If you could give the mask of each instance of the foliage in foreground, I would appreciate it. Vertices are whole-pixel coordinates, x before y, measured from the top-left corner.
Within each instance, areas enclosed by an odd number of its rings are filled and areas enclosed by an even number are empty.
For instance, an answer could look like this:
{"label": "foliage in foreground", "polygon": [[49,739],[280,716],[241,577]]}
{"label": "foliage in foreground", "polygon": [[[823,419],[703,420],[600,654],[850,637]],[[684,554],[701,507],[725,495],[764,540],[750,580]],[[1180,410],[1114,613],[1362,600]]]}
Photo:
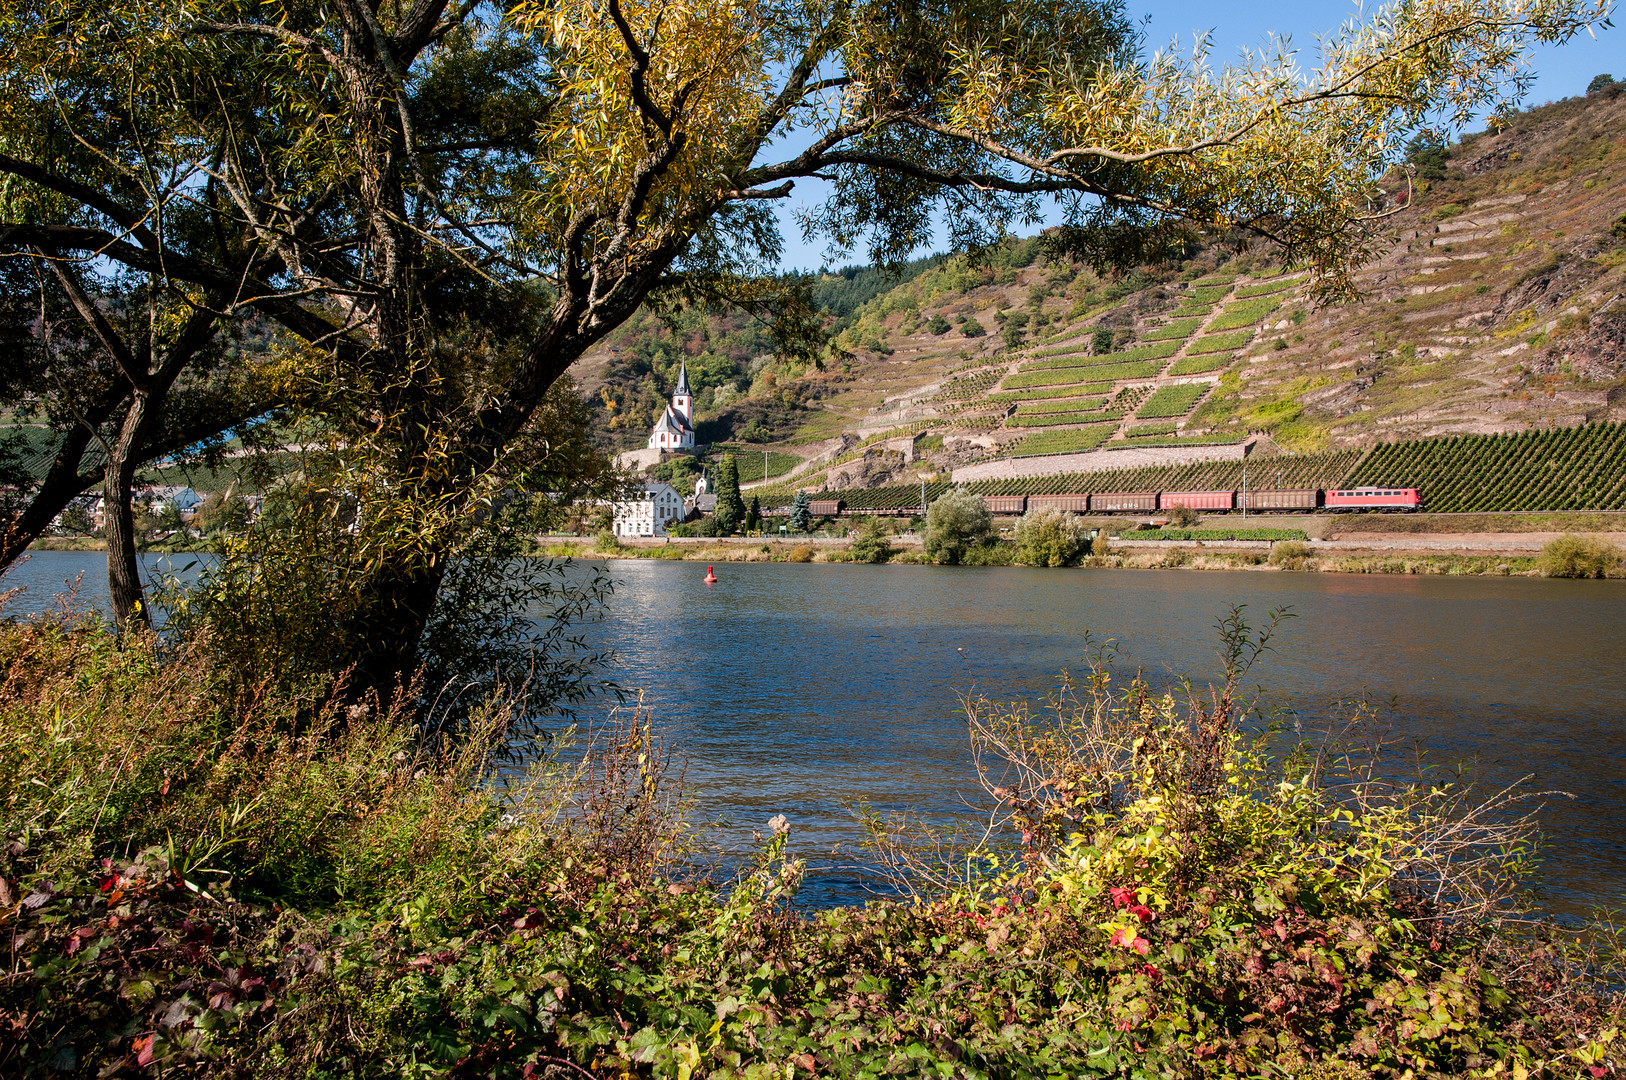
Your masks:
{"label": "foliage in foreground", "polygon": [[784,821],[727,890],[683,871],[695,852],[661,748],[637,716],[596,732],[574,768],[550,758],[498,785],[487,753],[506,739],[505,710],[494,703],[463,748],[430,756],[400,710],[269,700],[217,675],[203,649],[164,656],[86,623],[50,619],[0,628],[0,829],[0,929],[13,962],[0,981],[0,1072],[7,1075],[420,1076],[1128,1076],[1605,1075],[1625,1064],[1617,1043],[1620,1003],[1567,939],[1501,921],[1526,866],[1528,831],[1507,803],[1477,808],[1452,788],[1380,782],[1302,749],[1281,757],[1238,731],[1234,685],[1260,642],[1229,626],[1230,684],[1183,703],[1097,671],[1047,711],[970,701],[973,747],[993,802],[990,836],[968,848],[893,822],[875,822],[877,851],[916,892],[910,901],[798,916],[788,906],[803,872]]}

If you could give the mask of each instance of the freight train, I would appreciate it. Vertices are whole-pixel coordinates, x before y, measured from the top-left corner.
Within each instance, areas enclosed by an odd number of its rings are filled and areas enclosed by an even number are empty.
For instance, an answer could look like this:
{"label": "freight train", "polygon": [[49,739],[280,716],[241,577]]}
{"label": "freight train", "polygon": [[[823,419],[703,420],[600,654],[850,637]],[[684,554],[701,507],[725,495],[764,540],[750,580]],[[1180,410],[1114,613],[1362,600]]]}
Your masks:
{"label": "freight train", "polygon": [[[997,515],[1020,515],[1029,510],[1050,507],[1074,513],[1107,514],[1120,513],[1143,514],[1172,511],[1177,505],[1208,513],[1237,511],[1270,512],[1414,512],[1424,508],[1418,488],[1366,486],[1330,489],[1286,489],[1155,492],[1114,492],[1090,494],[1013,495],[983,495],[984,508]],[[814,500],[809,507],[814,517],[834,517],[850,510],[841,499]],[[873,507],[850,511],[857,513],[902,514],[919,513],[919,505],[892,507]]]}

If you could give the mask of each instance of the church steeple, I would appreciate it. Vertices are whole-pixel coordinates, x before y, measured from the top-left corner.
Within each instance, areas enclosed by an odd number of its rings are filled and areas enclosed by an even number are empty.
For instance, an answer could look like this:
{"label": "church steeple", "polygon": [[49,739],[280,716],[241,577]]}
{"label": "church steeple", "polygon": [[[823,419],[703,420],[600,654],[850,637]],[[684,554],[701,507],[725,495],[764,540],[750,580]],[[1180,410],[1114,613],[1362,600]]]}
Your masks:
{"label": "church steeple", "polygon": [[671,406],[672,410],[679,416],[684,427],[693,428],[692,400],[687,380],[686,367],[686,361],[681,361],[680,366],[680,374],[673,395]]}

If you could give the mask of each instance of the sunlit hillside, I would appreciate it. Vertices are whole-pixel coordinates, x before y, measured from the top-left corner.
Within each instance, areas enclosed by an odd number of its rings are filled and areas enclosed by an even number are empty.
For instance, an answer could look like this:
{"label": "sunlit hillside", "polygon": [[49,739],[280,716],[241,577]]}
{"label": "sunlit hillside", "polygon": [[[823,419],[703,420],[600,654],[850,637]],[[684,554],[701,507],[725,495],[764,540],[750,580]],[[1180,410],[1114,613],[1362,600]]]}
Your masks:
{"label": "sunlit hillside", "polygon": [[618,448],[640,447],[684,360],[688,363],[703,441],[776,451],[796,486],[876,487],[983,461],[1025,462],[1019,473],[1075,470],[1081,453],[1140,447],[1200,456],[1263,432],[1286,453],[1319,452],[1438,434],[1524,431],[1626,417],[1626,167],[1626,95],[1611,89],[1519,113],[1506,126],[1439,149],[1417,146],[1412,181],[1398,171],[1385,180],[1387,252],[1359,272],[1362,301],[1318,311],[1305,298],[1303,270],[1275,265],[1264,251],[1232,256],[1216,245],[1192,251],[1190,259],[1113,278],[1045,258],[1040,238],[1011,241],[981,257],[921,260],[891,280],[871,269],[818,278],[814,292],[834,331],[832,358],[821,371],[776,359],[765,335],[744,316],[680,315],[672,327],[642,316],[579,366],[581,385],[605,412],[605,430]]}

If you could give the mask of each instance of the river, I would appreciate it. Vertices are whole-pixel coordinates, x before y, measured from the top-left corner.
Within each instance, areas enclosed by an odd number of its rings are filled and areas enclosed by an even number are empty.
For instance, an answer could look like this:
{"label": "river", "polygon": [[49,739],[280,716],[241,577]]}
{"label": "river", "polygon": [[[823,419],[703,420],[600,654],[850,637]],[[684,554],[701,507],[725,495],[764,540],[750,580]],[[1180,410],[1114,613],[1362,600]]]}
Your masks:
{"label": "river", "polygon": [[[700,816],[730,820],[724,836],[743,843],[776,812],[791,819],[795,845],[810,856],[809,901],[849,903],[866,895],[852,849],[860,830],[849,808],[857,804],[946,818],[976,796],[959,699],[968,692],[1042,698],[1065,670],[1082,671],[1087,635],[1117,641],[1119,672],[1143,670],[1160,682],[1218,675],[1214,623],[1236,604],[1257,624],[1273,608],[1293,611],[1251,679],[1272,707],[1293,710],[1311,732],[1340,715],[1339,700],[1363,695],[1383,704],[1397,736],[1425,744],[1437,766],[1475,759],[1488,783],[1533,775],[1532,786],[1573,794],[1545,803],[1545,888],[1552,909],[1569,913],[1626,900],[1626,584],[1618,582],[1191,571],[977,569],[720,563],[718,584],[706,586],[699,563],[621,561],[610,564],[619,585],[605,618],[591,633],[617,651],[613,677],[624,687],[641,688],[659,729],[684,759]],[[83,568],[85,604],[105,603],[100,555],[39,552],[5,582],[30,588],[8,611],[36,608]]]}

